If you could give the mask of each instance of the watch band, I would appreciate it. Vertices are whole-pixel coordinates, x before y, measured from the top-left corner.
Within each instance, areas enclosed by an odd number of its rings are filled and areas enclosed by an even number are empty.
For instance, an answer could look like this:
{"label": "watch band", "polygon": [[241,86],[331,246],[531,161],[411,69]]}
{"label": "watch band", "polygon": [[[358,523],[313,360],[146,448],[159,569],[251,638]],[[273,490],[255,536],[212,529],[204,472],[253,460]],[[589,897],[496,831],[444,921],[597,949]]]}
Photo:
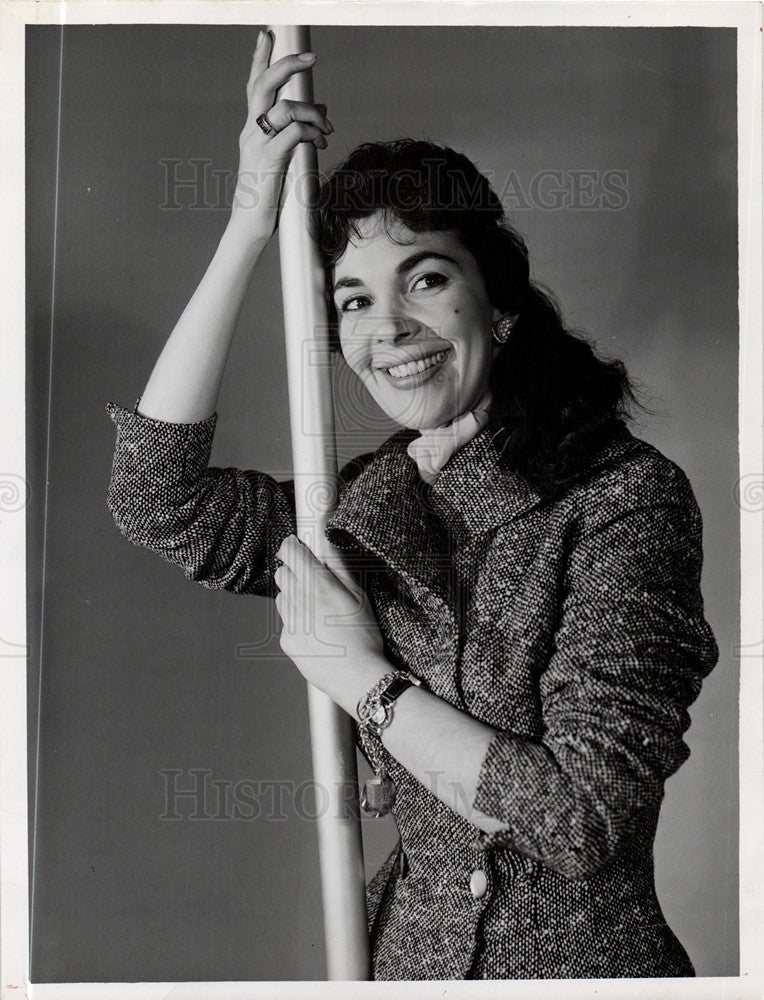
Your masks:
{"label": "watch band", "polygon": [[[408,688],[415,684],[415,679],[406,673],[401,673],[390,682],[382,692],[380,698],[383,704],[390,705]],[[416,681],[417,685],[421,683],[417,678]]]}
{"label": "watch band", "polygon": [[412,686],[421,686],[421,680],[409,672],[395,670],[384,675],[358,704],[356,710],[358,718],[362,726],[373,731],[379,736],[384,728],[390,725],[393,715],[393,705],[399,696],[407,689]]}

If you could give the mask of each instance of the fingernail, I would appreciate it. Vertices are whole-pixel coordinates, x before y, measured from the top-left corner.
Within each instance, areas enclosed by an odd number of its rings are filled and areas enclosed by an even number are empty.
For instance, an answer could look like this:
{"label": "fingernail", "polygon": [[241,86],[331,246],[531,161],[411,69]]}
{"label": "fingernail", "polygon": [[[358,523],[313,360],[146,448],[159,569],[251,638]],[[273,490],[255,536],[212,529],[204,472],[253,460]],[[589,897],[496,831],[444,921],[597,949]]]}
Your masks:
{"label": "fingernail", "polygon": [[298,60],[305,62],[312,62],[315,58],[315,53],[309,52],[305,53],[298,54]]}
{"label": "fingernail", "polygon": [[334,127],[328,118],[324,118],[327,126],[330,133],[334,133]]}

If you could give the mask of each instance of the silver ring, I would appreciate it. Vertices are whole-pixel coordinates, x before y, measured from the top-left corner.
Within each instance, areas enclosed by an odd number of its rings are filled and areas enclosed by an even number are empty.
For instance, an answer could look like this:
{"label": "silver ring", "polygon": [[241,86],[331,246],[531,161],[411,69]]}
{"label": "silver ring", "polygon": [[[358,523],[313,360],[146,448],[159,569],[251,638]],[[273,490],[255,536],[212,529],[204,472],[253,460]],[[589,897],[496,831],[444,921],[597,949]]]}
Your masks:
{"label": "silver ring", "polygon": [[272,125],[265,112],[256,118],[256,122],[265,135],[270,137],[277,134],[277,130]]}

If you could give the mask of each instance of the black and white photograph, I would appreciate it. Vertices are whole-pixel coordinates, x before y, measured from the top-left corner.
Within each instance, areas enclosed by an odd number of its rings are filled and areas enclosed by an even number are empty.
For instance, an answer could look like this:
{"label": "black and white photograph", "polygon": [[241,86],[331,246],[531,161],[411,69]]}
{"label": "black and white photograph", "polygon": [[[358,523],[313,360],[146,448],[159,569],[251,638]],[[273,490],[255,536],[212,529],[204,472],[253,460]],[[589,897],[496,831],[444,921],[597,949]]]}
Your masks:
{"label": "black and white photograph", "polygon": [[0,535],[11,584],[3,601],[3,993],[6,998],[354,996],[354,982],[375,981],[380,996],[756,997],[764,986],[756,941],[761,935],[761,511],[761,6],[747,2],[571,5],[499,4],[312,4],[98,4],[11,4],[0,14],[3,48],[15,61],[4,119],[15,198],[2,217],[12,262],[2,284],[6,322]]}

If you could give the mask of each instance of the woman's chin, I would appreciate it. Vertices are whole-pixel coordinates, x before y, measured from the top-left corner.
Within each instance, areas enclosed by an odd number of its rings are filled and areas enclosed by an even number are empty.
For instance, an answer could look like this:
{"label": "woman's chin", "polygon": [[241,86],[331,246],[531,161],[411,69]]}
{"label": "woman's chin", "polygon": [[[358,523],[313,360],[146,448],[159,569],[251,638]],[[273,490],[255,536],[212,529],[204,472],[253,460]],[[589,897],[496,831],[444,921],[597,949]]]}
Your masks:
{"label": "woman's chin", "polygon": [[440,405],[430,406],[422,405],[403,408],[383,407],[388,416],[399,425],[408,429],[421,432],[434,429],[450,422],[459,414],[453,405],[445,405],[442,401]]}
{"label": "woman's chin", "polygon": [[434,430],[447,424],[453,419],[453,416],[446,415],[443,418],[435,417],[416,418],[392,417],[395,422],[403,428],[420,433]]}

